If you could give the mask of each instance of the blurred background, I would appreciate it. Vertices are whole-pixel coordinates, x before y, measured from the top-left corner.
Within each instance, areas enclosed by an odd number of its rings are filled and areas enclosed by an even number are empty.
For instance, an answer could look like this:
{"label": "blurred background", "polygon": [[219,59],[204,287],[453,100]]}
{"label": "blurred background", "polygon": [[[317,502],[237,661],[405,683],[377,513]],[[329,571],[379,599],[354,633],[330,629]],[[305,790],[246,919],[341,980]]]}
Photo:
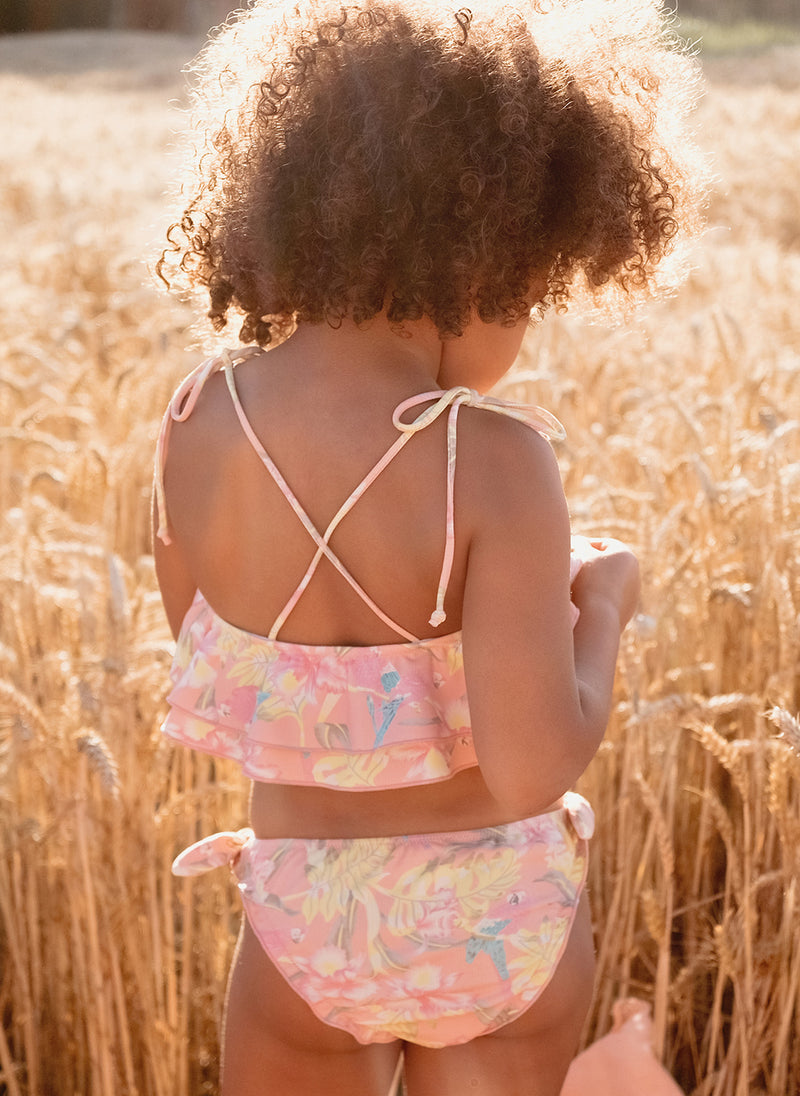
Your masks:
{"label": "blurred background", "polygon": [[235,6],[227,0],[1,0],[0,5],[0,32],[40,31],[73,28],[138,29],[184,32],[202,31],[224,19]]}
{"label": "blurred background", "polygon": [[[192,32],[204,29],[223,20],[232,9],[228,0],[5,0],[0,7],[0,33],[73,28],[140,29]],[[682,0],[679,5],[681,12],[693,15],[735,19],[748,18],[788,21],[800,19],[800,5],[796,0]]]}

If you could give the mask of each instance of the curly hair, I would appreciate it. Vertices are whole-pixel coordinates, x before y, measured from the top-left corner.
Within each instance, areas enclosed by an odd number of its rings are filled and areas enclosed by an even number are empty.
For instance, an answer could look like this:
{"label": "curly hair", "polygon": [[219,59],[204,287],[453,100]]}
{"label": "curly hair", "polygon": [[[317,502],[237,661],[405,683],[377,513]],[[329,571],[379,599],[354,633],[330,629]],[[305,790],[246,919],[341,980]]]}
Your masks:
{"label": "curly hair", "polygon": [[230,309],[242,317],[240,340],[267,346],[300,322],[363,322],[383,311],[393,324],[429,317],[443,338],[459,336],[475,311],[486,322],[516,322],[535,306],[565,308],[580,282],[596,300],[615,287],[623,293],[652,287],[656,267],[682,227],[691,228],[699,210],[697,176],[682,121],[693,99],[697,70],[665,25],[656,0],[555,0],[513,9],[486,0],[472,10],[451,8],[439,0],[312,0],[304,4],[258,1],[218,30],[195,63],[192,190],[156,269],[167,283],[179,271],[210,294],[209,316],[217,331],[226,325]]}

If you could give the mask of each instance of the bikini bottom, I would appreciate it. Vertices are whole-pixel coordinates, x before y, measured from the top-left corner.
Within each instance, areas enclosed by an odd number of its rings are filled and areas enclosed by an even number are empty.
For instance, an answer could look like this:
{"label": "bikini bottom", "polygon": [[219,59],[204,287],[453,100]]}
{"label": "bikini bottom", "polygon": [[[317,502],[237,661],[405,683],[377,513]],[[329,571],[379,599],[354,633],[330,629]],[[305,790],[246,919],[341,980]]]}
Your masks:
{"label": "bikini bottom", "polygon": [[335,839],[256,839],[251,830],[213,834],[182,852],[172,865],[175,875],[194,875],[227,863],[232,866],[254,934],[279,971],[322,1021],[349,1032],[361,1043],[405,1040],[432,1048],[462,1043],[514,1021],[536,1000],[552,977],[564,952],[586,877],[589,839],[594,829],[594,815],[586,799],[569,792],[560,808],[528,819],[478,830],[377,838]]}

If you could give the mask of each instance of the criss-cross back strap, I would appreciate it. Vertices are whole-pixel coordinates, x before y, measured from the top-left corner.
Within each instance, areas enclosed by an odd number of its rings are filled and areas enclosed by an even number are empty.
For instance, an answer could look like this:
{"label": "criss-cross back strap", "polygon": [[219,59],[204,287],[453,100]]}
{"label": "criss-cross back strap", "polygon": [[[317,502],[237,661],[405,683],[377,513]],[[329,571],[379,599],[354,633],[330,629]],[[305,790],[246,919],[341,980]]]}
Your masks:
{"label": "criss-cross back strap", "polygon": [[[188,417],[208,376],[223,367],[235,411],[245,434],[267,470],[317,547],[302,579],[273,624],[268,636],[274,640],[310,582],[324,555],[379,619],[407,640],[416,641],[416,637],[385,614],[360,585],[329,546],[329,540],[340,523],[375,480],[414,435],[428,426],[447,410],[447,486],[445,547],[435,606],[429,622],[432,627],[439,627],[446,619],[444,603],[454,557],[455,534],[454,521],[454,492],[457,443],[457,421],[459,409],[466,405],[493,411],[517,419],[550,438],[563,438],[565,432],[556,419],[541,408],[521,405],[482,395],[464,386],[419,394],[402,402],[393,412],[393,423],[398,432],[398,437],[342,504],[323,533],[319,532],[253,430],[240,402],[234,379],[234,362],[259,352],[256,347],[232,355],[227,352],[202,364],[179,386],[165,414],[156,451],[156,504],[159,522],[157,536],[166,543],[170,541],[164,500],[163,473],[170,424]],[[422,403],[431,404],[410,422],[404,422],[402,415]]]}
{"label": "criss-cross back strap", "polygon": [[410,438],[410,434],[400,435],[379,461],[362,480],[341,506],[323,534],[319,532],[278,468],[264,448],[244,413],[234,381],[232,363],[225,363],[225,374],[235,410],[245,434],[262,462],[302,524],[317,546],[317,550],[299,584],[276,619],[269,633],[269,638],[275,639],[286,620],[309,584],[321,559],[324,555],[353,589],[379,618],[396,632],[412,642],[418,639],[388,617],[374,602],[350,573],[330,547],[328,542],[339,523]]}

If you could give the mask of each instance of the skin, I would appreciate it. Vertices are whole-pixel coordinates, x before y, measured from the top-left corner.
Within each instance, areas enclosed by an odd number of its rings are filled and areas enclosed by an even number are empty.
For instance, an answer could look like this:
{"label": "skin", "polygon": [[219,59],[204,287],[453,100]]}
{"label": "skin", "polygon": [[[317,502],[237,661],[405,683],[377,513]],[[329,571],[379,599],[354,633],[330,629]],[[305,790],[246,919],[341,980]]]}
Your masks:
{"label": "skin", "polygon": [[[568,613],[570,534],[567,509],[553,452],[539,434],[512,420],[468,407],[460,412],[456,490],[456,554],[446,603],[447,623],[436,630],[429,623],[444,545],[445,423],[441,420],[411,440],[335,532],[330,545],[385,612],[421,638],[461,630],[475,743],[480,765],[439,784],[357,794],[330,789],[254,784],[250,822],[258,837],[360,837],[407,833],[470,829],[520,819],[550,809],[581,774],[601,742],[608,717],[620,634],[635,607],[639,586],[638,567],[631,552],[616,541],[573,542],[585,562],[572,591],[581,616],[573,635]],[[402,1049],[408,1096],[558,1096],[591,999],[593,960],[590,919],[583,900],[566,951],[547,989],[517,1021],[465,1045],[438,1050],[395,1044],[360,1045],[346,1033],[319,1021],[276,971],[246,925],[231,973],[223,1056],[223,1096],[386,1096]],[[519,350],[526,326],[471,323],[461,338],[442,341],[429,321],[408,324],[402,338],[381,317],[362,327],[302,326],[287,342],[237,368],[237,387],[252,426],[319,529],[323,528],[358,481],[397,437],[390,417],[395,405],[411,395],[462,384],[484,393],[507,372]],[[168,619],[175,635],[198,586],[221,617],[248,631],[266,635],[313,555],[313,544],[244,438],[221,376],[213,376],[189,419],[172,429],[165,487],[174,543],[155,545],[157,571]],[[365,645],[398,642],[325,560],[279,635],[288,642]]]}

